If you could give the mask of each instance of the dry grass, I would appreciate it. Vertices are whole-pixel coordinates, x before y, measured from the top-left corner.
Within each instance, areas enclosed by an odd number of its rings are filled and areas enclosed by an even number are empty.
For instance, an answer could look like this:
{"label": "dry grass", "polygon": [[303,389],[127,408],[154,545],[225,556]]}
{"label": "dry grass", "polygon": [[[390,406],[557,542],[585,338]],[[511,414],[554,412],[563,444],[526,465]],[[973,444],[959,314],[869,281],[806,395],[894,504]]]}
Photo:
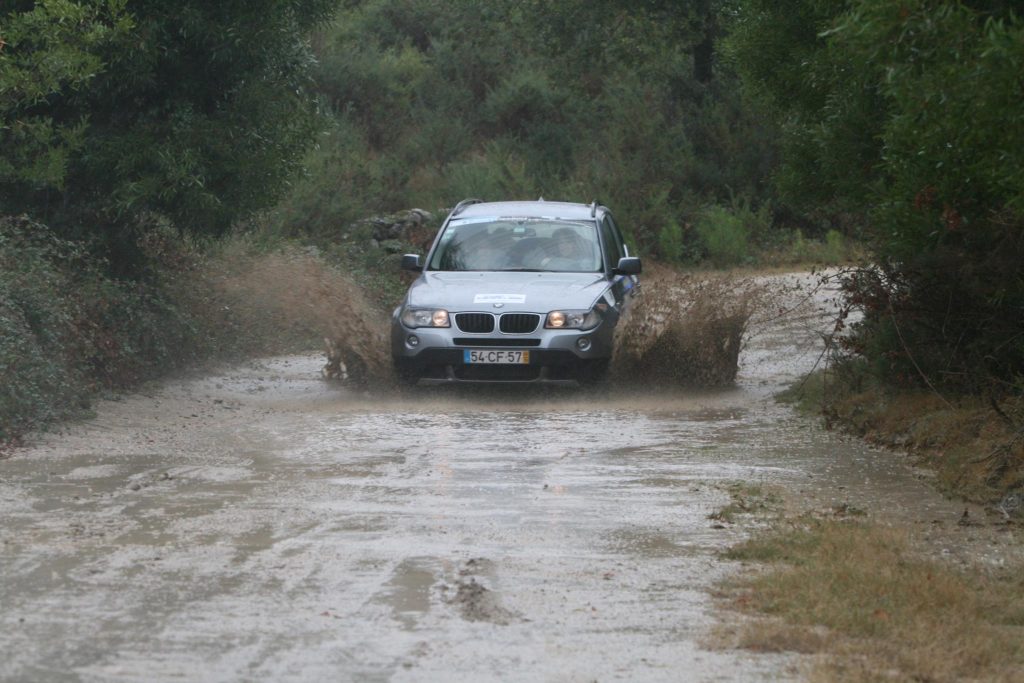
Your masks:
{"label": "dry grass", "polygon": [[730,502],[723,507],[711,513],[708,518],[715,521],[733,524],[739,516],[762,515],[780,511],[783,500],[777,491],[763,485],[743,482],[734,482],[721,487],[730,495]]}
{"label": "dry grass", "polygon": [[717,386],[731,383],[736,375],[743,336],[751,316],[758,306],[761,292],[752,279],[724,274],[686,274],[652,263],[646,270],[642,293],[631,313],[629,324],[620,327],[621,333],[617,340],[613,371],[618,378],[644,384],[698,386]]}
{"label": "dry grass", "polygon": [[734,631],[731,644],[759,651],[793,651],[822,654],[811,675],[811,680],[876,681],[886,680],[951,681],[969,680],[1024,681],[1024,579],[1018,568],[998,575],[962,574],[937,562],[916,557],[904,532],[868,523],[832,520],[808,520],[751,539],[728,552],[730,559],[769,565],[766,570],[747,573],[726,587],[731,606],[745,613],[765,615],[772,619],[755,619]]}

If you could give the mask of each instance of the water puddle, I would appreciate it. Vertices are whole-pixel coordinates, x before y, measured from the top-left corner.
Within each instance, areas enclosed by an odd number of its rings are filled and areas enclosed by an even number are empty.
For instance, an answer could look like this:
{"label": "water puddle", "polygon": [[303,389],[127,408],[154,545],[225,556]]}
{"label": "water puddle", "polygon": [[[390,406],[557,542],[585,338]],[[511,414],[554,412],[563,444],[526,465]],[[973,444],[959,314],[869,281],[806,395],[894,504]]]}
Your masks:
{"label": "water puddle", "polygon": [[437,574],[440,564],[435,558],[408,558],[400,563],[394,570],[390,578],[382,587],[374,600],[389,607],[393,618],[407,630],[414,629],[421,617],[431,610],[431,591],[438,579]]}

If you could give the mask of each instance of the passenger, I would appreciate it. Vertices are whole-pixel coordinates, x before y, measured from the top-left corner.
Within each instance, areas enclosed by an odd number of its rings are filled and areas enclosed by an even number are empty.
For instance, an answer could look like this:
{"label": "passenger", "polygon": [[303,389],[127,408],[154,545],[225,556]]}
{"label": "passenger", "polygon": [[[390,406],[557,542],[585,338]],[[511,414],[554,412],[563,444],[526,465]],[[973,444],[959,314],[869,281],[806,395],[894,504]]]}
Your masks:
{"label": "passenger", "polygon": [[592,260],[593,252],[576,232],[568,228],[560,228],[554,232],[547,255],[540,262],[540,267],[548,270],[561,271],[590,271],[595,269]]}

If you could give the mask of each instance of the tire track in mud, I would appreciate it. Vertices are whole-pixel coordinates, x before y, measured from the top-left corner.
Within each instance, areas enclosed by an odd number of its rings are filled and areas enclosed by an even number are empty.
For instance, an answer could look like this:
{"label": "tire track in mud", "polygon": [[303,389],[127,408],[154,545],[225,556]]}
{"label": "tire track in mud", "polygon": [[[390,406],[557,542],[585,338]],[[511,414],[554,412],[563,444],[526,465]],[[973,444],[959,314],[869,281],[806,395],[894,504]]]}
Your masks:
{"label": "tire track in mud", "polygon": [[[463,563],[454,584],[455,594],[447,597],[446,601],[450,604],[457,606],[463,618],[469,621],[485,621],[500,625],[507,625],[514,620],[521,620],[521,616],[503,607],[499,595],[485,585],[485,575],[495,573],[494,564],[485,558],[471,558]],[[446,585],[442,585],[442,590],[448,593]]]}

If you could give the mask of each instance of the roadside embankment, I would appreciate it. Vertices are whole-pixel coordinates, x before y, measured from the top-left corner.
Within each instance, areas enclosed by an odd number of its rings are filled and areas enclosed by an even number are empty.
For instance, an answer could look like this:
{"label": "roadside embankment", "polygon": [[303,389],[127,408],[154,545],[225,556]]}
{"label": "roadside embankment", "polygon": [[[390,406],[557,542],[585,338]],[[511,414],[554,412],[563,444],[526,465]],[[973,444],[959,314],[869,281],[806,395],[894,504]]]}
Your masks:
{"label": "roadside embankment", "polygon": [[[198,264],[190,253],[153,234],[144,248],[170,266],[131,281],[112,278],[104,262],[88,252],[84,245],[56,238],[47,228],[27,218],[0,218],[0,399],[0,448],[30,429],[86,409],[90,397],[103,390],[124,388],[187,364],[211,352],[216,343],[210,332],[214,324],[202,325],[198,308],[209,314],[217,310],[197,273]],[[189,308],[182,306],[183,299],[192,300]],[[218,316],[225,325],[230,316]]]}
{"label": "roadside embankment", "polygon": [[931,391],[888,391],[865,384],[854,390],[843,374],[830,371],[815,373],[783,394],[781,399],[797,403],[802,411],[823,415],[827,427],[845,430],[880,446],[908,451],[918,464],[935,473],[937,486],[943,491],[972,501],[990,504],[996,513],[1019,518],[1024,515],[1024,404],[1020,399],[987,400],[977,397],[948,398]]}

